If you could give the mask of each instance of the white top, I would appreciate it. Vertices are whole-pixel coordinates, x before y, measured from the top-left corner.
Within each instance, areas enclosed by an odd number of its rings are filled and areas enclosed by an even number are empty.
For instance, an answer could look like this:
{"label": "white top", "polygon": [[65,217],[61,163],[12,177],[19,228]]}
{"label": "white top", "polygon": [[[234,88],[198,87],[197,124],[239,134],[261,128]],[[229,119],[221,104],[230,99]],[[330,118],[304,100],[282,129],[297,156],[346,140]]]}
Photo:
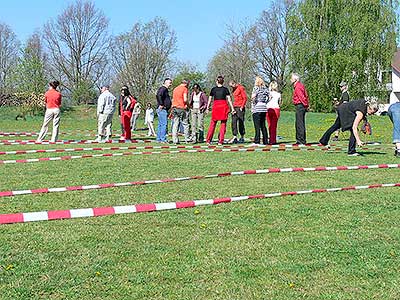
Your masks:
{"label": "white top", "polygon": [[279,103],[281,99],[281,93],[275,91],[271,91],[270,94],[270,100],[267,104],[267,108],[280,108]]}
{"label": "white top", "polygon": [[154,120],[154,110],[152,108],[148,108],[146,109],[145,118],[145,124],[150,123],[148,122],[153,122]]}
{"label": "white top", "polygon": [[393,91],[390,95],[390,104],[394,104],[395,103],[400,102],[400,101],[399,97],[398,99],[395,93]]}
{"label": "white top", "polygon": [[141,106],[139,102],[137,102],[134,107],[132,114],[139,115],[140,115],[141,110]]}
{"label": "white top", "polygon": [[196,93],[193,94],[193,109],[199,109],[200,107],[200,100],[201,92],[199,92],[196,96]]}
{"label": "white top", "polygon": [[98,99],[97,106],[97,113],[108,114],[113,114],[115,110],[116,104],[116,97],[107,90],[100,94],[100,95]]}

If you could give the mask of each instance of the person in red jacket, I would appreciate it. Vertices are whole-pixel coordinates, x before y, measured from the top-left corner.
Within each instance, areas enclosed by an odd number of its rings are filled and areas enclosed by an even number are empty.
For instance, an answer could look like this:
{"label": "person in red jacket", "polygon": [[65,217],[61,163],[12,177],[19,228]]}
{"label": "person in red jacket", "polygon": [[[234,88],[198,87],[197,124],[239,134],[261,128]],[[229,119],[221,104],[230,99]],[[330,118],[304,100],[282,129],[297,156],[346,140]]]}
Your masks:
{"label": "person in red jacket", "polygon": [[123,86],[121,89],[121,94],[119,102],[119,109],[121,120],[121,121],[124,131],[123,135],[121,137],[122,139],[129,140],[131,139],[131,123],[130,121],[132,116],[132,112],[134,107],[137,102],[135,98],[131,95],[129,90],[127,86]]}
{"label": "person in red jacket", "polygon": [[309,99],[308,94],[304,86],[300,81],[300,77],[297,73],[292,73],[290,80],[294,88],[293,97],[293,103],[296,108],[296,120],[295,124],[296,132],[296,144],[306,144],[306,134],[305,119],[305,115],[309,108]]}
{"label": "person in red jacket", "polygon": [[[229,143],[244,143],[245,127],[245,108],[247,100],[247,95],[245,89],[241,84],[237,83],[232,79],[229,84],[233,91],[233,106],[236,113],[232,115],[232,132],[233,136]],[[239,140],[237,138],[239,132],[241,136]],[[239,131],[238,129],[239,126]]]}
{"label": "person in red jacket", "polygon": [[46,110],[43,124],[37,139],[37,142],[42,142],[46,135],[48,130],[48,125],[52,119],[53,121],[53,128],[52,133],[51,142],[56,142],[58,138],[59,131],[60,115],[60,110],[62,97],[61,93],[56,89],[60,85],[59,81],[53,81],[49,83],[49,89],[45,94]]}

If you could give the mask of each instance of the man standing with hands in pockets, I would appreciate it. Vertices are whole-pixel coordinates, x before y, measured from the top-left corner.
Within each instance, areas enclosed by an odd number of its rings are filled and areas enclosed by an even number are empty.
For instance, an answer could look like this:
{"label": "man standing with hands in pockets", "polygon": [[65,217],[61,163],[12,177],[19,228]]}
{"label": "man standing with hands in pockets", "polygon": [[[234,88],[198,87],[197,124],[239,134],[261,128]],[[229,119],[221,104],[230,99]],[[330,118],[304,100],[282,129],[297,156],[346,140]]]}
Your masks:
{"label": "man standing with hands in pockets", "polygon": [[102,143],[111,138],[112,134],[112,120],[116,105],[116,98],[109,90],[109,85],[103,85],[101,89],[101,93],[98,99],[97,107],[98,127],[98,136],[96,141]]}

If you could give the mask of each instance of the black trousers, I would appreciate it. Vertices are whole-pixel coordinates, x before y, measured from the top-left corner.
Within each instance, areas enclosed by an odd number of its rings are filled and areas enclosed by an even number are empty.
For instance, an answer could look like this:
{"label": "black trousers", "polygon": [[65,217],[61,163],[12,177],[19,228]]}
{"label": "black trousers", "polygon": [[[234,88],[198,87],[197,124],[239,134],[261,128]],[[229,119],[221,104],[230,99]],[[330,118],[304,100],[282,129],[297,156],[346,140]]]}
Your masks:
{"label": "black trousers", "polygon": [[232,115],[232,124],[231,122],[232,129],[232,133],[234,136],[238,136],[238,131],[242,137],[243,136],[245,135],[245,124],[244,126],[245,118],[245,108],[242,109],[244,110],[240,110],[240,107],[234,107],[234,109],[236,113]]}
{"label": "black trousers", "polygon": [[297,104],[296,107],[296,119],[295,123],[296,135],[296,143],[299,144],[306,144],[306,136],[305,119],[306,109],[303,104]]}
{"label": "black trousers", "polygon": [[[337,117],[334,123],[324,134],[319,141],[322,145],[327,145],[329,142],[330,138],[333,133],[341,128],[341,126],[339,117]],[[348,147],[348,154],[352,154],[356,152],[356,141],[352,127],[350,130],[350,135]]]}
{"label": "black trousers", "polygon": [[266,112],[259,112],[257,113],[253,113],[253,119],[255,130],[255,134],[254,143],[259,144],[260,144],[260,131],[262,132],[263,138],[263,143],[264,145],[268,144],[268,133],[266,127]]}

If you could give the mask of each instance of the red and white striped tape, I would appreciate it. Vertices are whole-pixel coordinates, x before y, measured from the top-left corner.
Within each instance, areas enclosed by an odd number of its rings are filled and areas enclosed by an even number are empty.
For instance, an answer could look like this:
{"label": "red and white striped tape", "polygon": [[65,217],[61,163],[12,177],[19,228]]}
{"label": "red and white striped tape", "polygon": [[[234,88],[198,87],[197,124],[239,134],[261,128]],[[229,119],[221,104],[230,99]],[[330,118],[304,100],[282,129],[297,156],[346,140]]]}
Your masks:
{"label": "red and white striped tape", "polygon": [[393,169],[400,168],[400,164],[379,164],[377,165],[342,166],[334,166],[328,167],[324,166],[314,167],[276,168],[272,168],[256,170],[249,170],[230,172],[226,172],[215,174],[194,176],[162,179],[158,180],[147,180],[118,183],[113,183],[73,186],[50,188],[42,188],[8,191],[0,191],[0,197],[6,197],[31,194],[54,193],[73,191],[90,190],[123,187],[128,186],[143,185],[164,183],[184,181],[205,179],[234,176],[249,175],[258,174],[279,173],[306,172],[335,171],[363,170],[370,169]]}
{"label": "red and white striped tape", "polygon": [[211,149],[183,149],[179,150],[157,151],[147,151],[133,152],[115,153],[93,154],[82,155],[53,157],[31,158],[27,159],[7,160],[0,160],[0,164],[11,164],[30,163],[34,163],[48,161],[63,161],[76,159],[106,157],[119,157],[123,156],[144,155],[150,155],[157,154],[155,155],[166,154],[195,153],[210,153],[214,152],[218,153],[225,152],[265,152],[280,151],[278,152],[287,151],[333,151],[328,148],[264,148],[213,148]]}
{"label": "red and white striped tape", "polygon": [[[53,145],[74,144],[98,144],[100,143],[94,140],[65,140],[53,142],[47,141],[38,142],[34,140],[0,140],[0,145],[4,145],[8,146],[11,145]],[[156,141],[154,140],[110,140],[105,142],[107,144],[111,144],[132,143],[151,143]]]}
{"label": "red and white striped tape", "polygon": [[[256,148],[232,147],[228,148],[193,149],[168,150],[160,151],[143,151],[133,152],[113,153],[95,154],[77,155],[71,156],[73,155],[54,157],[30,158],[26,159],[8,160],[0,160],[0,164],[10,164],[33,163],[48,161],[63,161],[77,159],[95,158],[102,157],[119,157],[123,156],[146,155],[174,154],[187,153],[201,153],[244,152],[274,152],[297,151],[319,151],[332,152],[341,151],[345,148],[333,148],[335,149],[324,147],[326,148],[302,148],[298,147],[286,148]],[[382,148],[373,148],[375,151]],[[363,148],[363,150],[369,150],[369,148]]]}
{"label": "red and white striped tape", "polygon": [[257,199],[261,199],[277,197],[300,195],[318,193],[357,190],[361,190],[379,188],[400,187],[400,183],[390,183],[388,184],[377,184],[362,186],[351,186],[339,188],[327,188],[297,191],[281,192],[266,194],[218,198],[202,200],[194,200],[179,202],[155,203],[149,203],[121,206],[113,206],[93,208],[87,208],[63,210],[58,210],[34,212],[6,214],[0,214],[0,224],[21,223],[67,219],[95,217],[110,215],[138,213],[180,209],[187,208],[191,208],[199,206],[212,205]]}
{"label": "red and white striped tape", "polygon": [[[0,151],[0,155],[19,155],[23,154],[44,153],[52,153],[73,152],[96,151],[119,150],[133,150],[164,149],[194,149],[221,148],[243,148],[247,146],[238,144],[226,144],[222,146],[212,145],[178,145],[144,146],[137,146],[115,147],[105,147],[83,148],[69,148],[47,149],[38,149],[22,150]],[[281,144],[279,145],[267,145],[262,147],[267,148],[299,148],[312,147],[310,146],[300,146],[288,144]],[[331,147],[328,149],[332,150],[341,151],[343,147]],[[322,148],[326,146],[324,146],[317,146]]]}
{"label": "red and white striped tape", "polygon": [[[214,148],[221,147],[221,146],[212,145],[208,146],[204,145],[163,145],[161,146],[136,146],[114,147],[106,147],[84,148],[70,148],[48,149],[36,149],[24,150],[0,151],[0,155],[18,155],[22,154],[43,153],[51,153],[74,152],[97,151],[120,150],[135,150],[158,149],[193,149]],[[237,146],[225,145],[222,147],[228,148],[233,148],[244,147],[242,146]]]}

